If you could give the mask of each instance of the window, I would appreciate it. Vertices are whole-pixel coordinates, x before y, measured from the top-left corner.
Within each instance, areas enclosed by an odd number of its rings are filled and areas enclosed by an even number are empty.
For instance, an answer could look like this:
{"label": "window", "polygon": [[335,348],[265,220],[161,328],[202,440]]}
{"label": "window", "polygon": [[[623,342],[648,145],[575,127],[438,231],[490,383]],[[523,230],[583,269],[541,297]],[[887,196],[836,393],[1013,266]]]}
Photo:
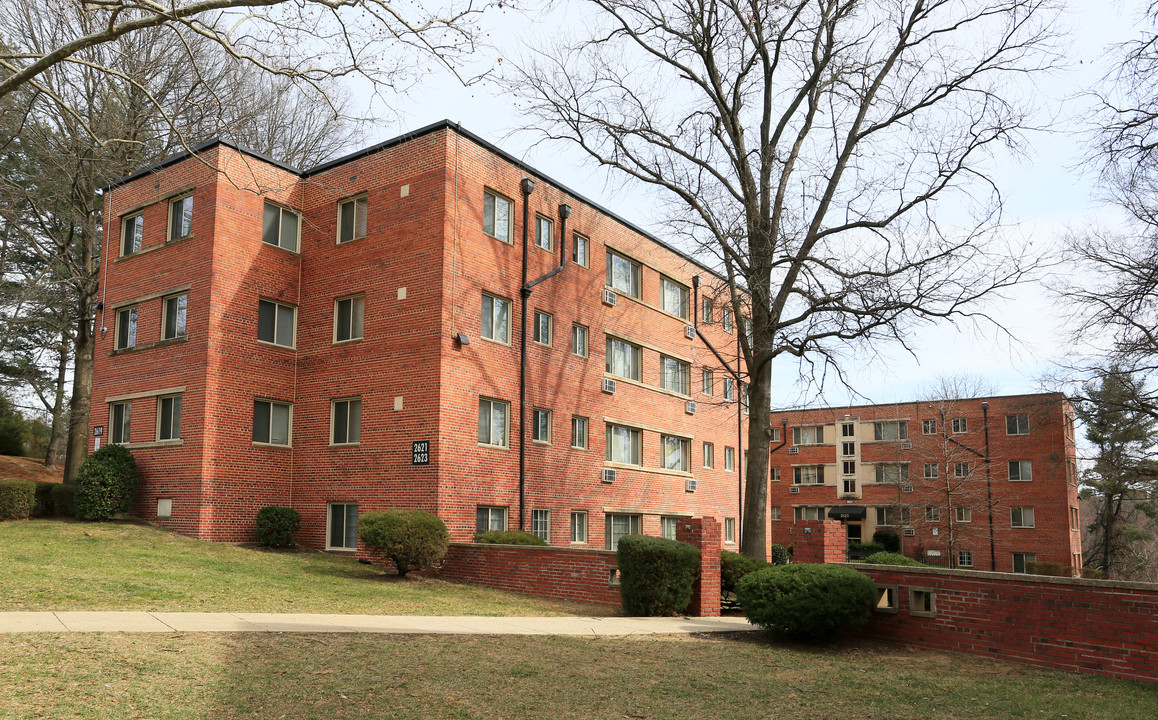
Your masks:
{"label": "window", "polygon": [[585,268],[589,267],[590,245],[590,240],[586,237],[577,233],[574,234],[573,261],[578,265]]}
{"label": "window", "polygon": [[956,521],[960,523],[972,523],[972,508],[957,507],[955,510],[956,517]]}
{"label": "window", "polygon": [[608,336],[606,340],[606,371],[611,374],[637,381],[641,381],[641,359],[642,351],[640,347],[614,337]]}
{"label": "window", "polygon": [[332,401],[332,414],[331,423],[332,427],[331,444],[355,444],[360,442],[360,429],[361,401],[359,397]]}
{"label": "window", "polygon": [[358,507],[356,503],[330,503],[328,507],[329,521],[328,526],[327,549],[357,550],[357,523]]}
{"label": "window", "polygon": [[856,494],[856,482],[855,478],[850,478],[848,479],[844,479],[842,483],[843,493],[846,494]]}
{"label": "window", "polygon": [[587,526],[587,511],[572,511],[570,515],[570,543],[587,543],[588,539]]}
{"label": "window", "polygon": [[662,444],[664,456],[664,469],[686,472],[690,472],[690,441],[684,438],[672,436],[662,436]]}
{"label": "window", "polygon": [[536,222],[535,245],[538,247],[548,251],[552,251],[553,245],[553,221],[543,216],[536,216]]}
{"label": "window", "polygon": [[781,469],[778,467],[771,467],[770,470],[770,481],[777,482],[781,481]]}
{"label": "window", "polygon": [[507,507],[479,506],[476,509],[476,531],[480,533],[494,530],[497,531],[503,531],[507,529]]}
{"label": "window", "polygon": [[923,466],[923,477],[930,479],[937,478],[939,475],[939,466],[935,463],[925,463]]}
{"label": "window", "polygon": [[674,540],[676,539],[678,519],[673,517],[660,517],[660,536],[665,539]]}
{"label": "window", "polygon": [[962,434],[968,431],[967,418],[954,418],[952,421],[952,432],[955,434]]}
{"label": "window", "polygon": [[642,430],[609,424],[606,427],[606,461],[634,465],[642,465]]}
{"label": "window", "polygon": [[127,256],[140,251],[142,247],[143,231],[143,215],[137,214],[123,219],[122,224],[122,245],[121,252],[122,256]]}
{"label": "window", "polygon": [[364,314],[364,295],[357,295],[335,299],[334,312],[334,342],[344,342],[363,338]]}
{"label": "window", "polygon": [[299,215],[295,212],[267,201],[264,206],[263,221],[262,242],[266,244],[279,247],[294,252],[298,251],[299,241]]}
{"label": "window", "polygon": [[825,507],[794,507],[794,521],[812,521],[824,519]]}
{"label": "window", "polygon": [[339,202],[339,224],[338,245],[367,237],[367,218],[368,202],[366,196],[362,196]]}
{"label": "window", "polygon": [[906,507],[875,507],[876,515],[876,525],[882,526],[911,525],[911,519],[910,508]]}
{"label": "window", "polygon": [[973,567],[973,555],[972,551],[966,550],[958,550],[957,555],[957,567]]}
{"label": "window", "polygon": [[936,420],[922,420],[922,434],[927,435],[933,435],[937,433],[936,426]]}
{"label": "window", "polygon": [[922,617],[936,617],[936,612],[935,591],[928,588],[910,588],[910,613],[915,616]]}
{"label": "window", "polygon": [[512,242],[511,235],[511,216],[513,204],[510,200],[486,190],[484,194],[483,225],[484,233],[509,244]]}
{"label": "window", "polygon": [[793,467],[793,483],[797,485],[820,484],[824,484],[824,466],[808,466],[806,467]]}
{"label": "window", "polygon": [[115,444],[126,444],[130,442],[130,428],[131,402],[126,402],[122,403],[115,403],[110,405],[110,428],[111,442]]}
{"label": "window", "polygon": [[856,470],[856,465],[855,461],[843,461],[842,474],[847,475],[851,475],[855,474]]}
{"label": "window", "polygon": [[743,411],[747,415],[750,411],[750,396],[748,387],[741,385],[741,403]]}
{"label": "window", "polygon": [[641,515],[616,514],[612,513],[606,516],[607,530],[606,534],[607,540],[607,549],[612,550],[617,549],[619,539],[629,534],[641,534]]}
{"label": "window", "polygon": [[847,456],[851,456],[855,455],[855,442],[845,442],[841,444],[842,450],[842,455]]}
{"label": "window", "polygon": [[193,197],[191,194],[170,201],[169,240],[176,240],[192,236]]}
{"label": "window", "polygon": [[933,505],[929,505],[925,507],[925,522],[932,523],[940,522],[941,515],[940,514],[940,507]]}
{"label": "window", "polygon": [[707,368],[702,368],[702,390],[703,394],[711,396],[713,394],[714,376],[712,369]]}
{"label": "window", "polygon": [[665,277],[661,281],[661,289],[662,309],[666,312],[686,320],[689,316],[689,293],[687,288]]}
{"label": "window", "polygon": [[1036,553],[1022,553],[1014,552],[1012,555],[1013,573],[1029,573],[1028,564],[1036,562]]}
{"label": "window", "polygon": [[1080,521],[1079,508],[1071,505],[1069,509],[1070,513],[1070,529],[1077,532],[1080,528]]}
{"label": "window", "polygon": [[1028,414],[1014,414],[1006,416],[1006,427],[1007,435],[1028,435],[1030,431],[1029,428]]}
{"label": "window", "polygon": [[701,316],[700,321],[704,324],[712,324],[714,321],[714,304],[711,298],[704,296],[701,299]]}
{"label": "window", "polygon": [[875,482],[880,483],[905,484],[909,482],[909,466],[906,464],[877,464],[875,467]]}
{"label": "window", "polygon": [[725,518],[724,529],[724,543],[733,544],[736,542],[736,519],[731,517]]}
{"label": "window", "polygon": [[1035,524],[1034,511],[1033,507],[1010,507],[1011,519],[1011,526],[1014,528],[1034,528]]}
{"label": "window", "polygon": [[547,443],[551,443],[552,431],[552,414],[550,410],[535,408],[533,411],[533,419],[532,438],[534,442]]}
{"label": "window", "polygon": [[710,469],[714,467],[714,444],[709,442],[703,442],[703,467]]}
{"label": "window", "polygon": [[769,510],[769,519],[773,521],[780,521],[782,518],[782,508],[779,506],[772,506]]}
{"label": "window", "polygon": [[792,427],[793,445],[811,445],[824,443],[823,430],[823,426]]}
{"label": "window", "polygon": [[553,324],[553,316],[540,310],[534,310],[534,317],[533,340],[536,343],[549,346],[552,344]]}
{"label": "window", "polygon": [[956,462],[954,465],[954,477],[961,478],[969,477],[971,473],[971,467],[969,463],[963,462]]}
{"label": "window", "polygon": [[732,310],[725,306],[722,310],[722,322],[723,330],[730,333],[732,331],[733,323],[733,317]]}
{"label": "window", "polygon": [[509,344],[510,340],[510,326],[509,321],[511,304],[508,300],[484,293],[482,297],[481,318],[481,334],[483,338]]}
{"label": "window", "polygon": [[730,377],[724,377],[724,399],[729,402],[735,399],[734,379]]}
{"label": "window", "polygon": [[684,395],[690,395],[690,364],[665,356],[661,356],[660,360],[661,364],[661,387],[666,390]]}
{"label": "window", "polygon": [[265,400],[254,400],[253,442],[277,445],[290,445],[290,435],[292,406],[288,404]]}
{"label": "window", "polygon": [[295,343],[296,307],[266,300],[259,300],[258,330],[258,341],[289,347],[294,347]]}
{"label": "window", "polygon": [[735,450],[731,447],[725,446],[724,451],[724,470],[730,472],[735,470]]}
{"label": "window", "polygon": [[571,425],[571,447],[578,449],[588,449],[588,418],[573,415]]}
{"label": "window", "polygon": [[607,280],[606,284],[618,292],[637,298],[641,298],[641,265],[609,249],[606,254],[607,260]]}
{"label": "window", "polygon": [[180,439],[180,428],[182,399],[181,395],[158,397],[158,405],[157,414],[158,418],[157,441]]}
{"label": "window", "polygon": [[479,444],[503,447],[508,447],[508,431],[509,403],[503,401],[480,398],[479,403],[478,432],[478,440]]}
{"label": "window", "polygon": [[116,322],[116,349],[122,349],[134,347],[136,343],[138,308],[134,306],[132,307],[124,308],[117,311]]}
{"label": "window", "polygon": [[1008,465],[1009,481],[1025,482],[1032,481],[1032,472],[1031,461],[1009,461]]}
{"label": "window", "polygon": [[898,613],[897,595],[898,589],[896,585],[877,585],[875,588],[875,599],[873,609],[875,612],[888,613]]}
{"label": "window", "polygon": [[587,327],[577,324],[573,324],[572,333],[572,352],[575,356],[584,357],[588,357],[589,352],[588,345],[589,332]]}
{"label": "window", "polygon": [[162,305],[162,339],[172,339],[186,336],[187,300],[187,293],[165,298]]}
{"label": "window", "polygon": [[532,534],[549,543],[550,539],[550,510],[546,509],[534,509],[532,512]]}
{"label": "window", "polygon": [[873,422],[874,434],[874,440],[881,441],[897,440],[908,439],[907,421],[890,421],[886,422]]}

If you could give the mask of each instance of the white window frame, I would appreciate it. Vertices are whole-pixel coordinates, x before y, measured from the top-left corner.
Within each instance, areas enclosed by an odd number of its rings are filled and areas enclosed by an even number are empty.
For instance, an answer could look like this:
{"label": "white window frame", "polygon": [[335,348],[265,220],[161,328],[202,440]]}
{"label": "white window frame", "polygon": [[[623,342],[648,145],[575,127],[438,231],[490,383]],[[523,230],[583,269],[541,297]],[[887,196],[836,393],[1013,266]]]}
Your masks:
{"label": "white window frame", "polygon": [[[114,444],[130,444],[131,440],[131,401],[109,403],[109,414],[110,442]],[[123,408],[119,422],[117,416],[117,408]]]}
{"label": "white window frame", "polygon": [[553,316],[549,313],[537,309],[534,311],[533,340],[534,343],[548,347],[552,346],[553,334]]}
{"label": "white window frame", "polygon": [[727,544],[734,545],[736,541],[736,518],[732,517],[726,517],[724,524],[724,543]]}
{"label": "white window frame", "polygon": [[892,441],[908,439],[907,421],[899,420],[892,421],[881,421],[873,423],[874,441]]}
{"label": "white window frame", "polygon": [[[181,428],[182,394],[175,394],[157,396],[156,428],[155,439],[159,441],[181,440]],[[169,421],[166,425],[163,421],[164,409],[167,402],[169,406]]]}
{"label": "white window frame", "polygon": [[[1016,552],[1012,552],[1012,572],[1016,573],[1029,574],[1027,567],[1028,563],[1032,562],[1036,562],[1036,553]],[[1021,569],[1017,569],[1020,561]]]}
{"label": "white window frame", "polygon": [[660,355],[660,383],[662,389],[684,396],[690,396],[690,364],[669,356]]}
{"label": "white window frame", "polygon": [[724,472],[735,472],[735,449],[729,446],[725,446],[724,451]]}
{"label": "white window frame", "polygon": [[957,567],[973,567],[974,562],[973,553],[971,550],[957,550]]}
{"label": "white window frame", "polygon": [[[511,315],[512,301],[508,299],[491,293],[483,292],[480,304],[480,336],[484,339],[502,344],[509,345],[511,336]],[[505,332],[500,336],[496,336],[496,328],[501,326],[498,321],[501,316],[500,308],[505,306],[506,310]],[[487,332],[487,315],[486,308],[487,300],[491,300],[490,322],[491,326],[490,333]]]}
{"label": "white window frame", "polygon": [[728,402],[733,402],[735,399],[735,383],[733,377],[724,376],[723,395],[724,400]]}
{"label": "white window frame", "polygon": [[956,522],[961,523],[972,523],[972,509],[970,508],[959,506],[955,508]]}
{"label": "white window frame", "polygon": [[957,478],[968,478],[971,474],[971,465],[967,462],[954,462],[953,476]]}
{"label": "white window frame", "polygon": [[142,211],[122,217],[121,232],[121,256],[126,257],[141,251],[143,242],[144,217]]}
{"label": "white window frame", "polygon": [[189,192],[170,199],[168,203],[167,242],[179,240],[192,237],[193,233],[192,226],[193,222],[194,202],[193,194]]}
{"label": "white window frame", "polygon": [[722,310],[722,327],[725,332],[731,333],[733,329],[733,314],[730,307],[724,307]]}
{"label": "white window frame", "polygon": [[[513,228],[513,212],[514,204],[512,200],[487,188],[484,192],[483,218],[482,227],[484,233],[507,244],[512,244]],[[499,219],[500,215],[499,210],[500,206],[506,206],[505,226],[500,226]],[[489,209],[490,219],[489,226],[487,218]]]}
{"label": "white window frame", "polygon": [[539,408],[533,408],[532,441],[536,443],[545,444],[551,444],[552,440],[552,411],[547,409]]}
{"label": "white window frame", "polygon": [[700,324],[714,324],[714,303],[712,299],[706,295],[701,297],[701,311]]}
{"label": "white window frame", "polygon": [[712,396],[714,391],[714,373],[712,369],[704,367],[706,368],[702,368],[702,394],[709,396]]}
{"label": "white window frame", "polygon": [[572,330],[572,354],[576,356],[585,358],[589,356],[589,328],[583,325],[577,323],[573,323]]}
{"label": "white window frame", "polygon": [[1035,515],[1033,506],[1015,506],[1010,508],[1011,528],[1020,529],[1032,529],[1036,527],[1035,522]]}
{"label": "white window frame", "polygon": [[691,468],[690,455],[690,440],[686,438],[672,435],[661,435],[661,450],[663,454],[662,464],[665,469],[681,472],[690,472]]}
{"label": "white window frame", "polygon": [[[618,252],[607,248],[606,253],[606,285],[619,293],[638,299],[642,298],[642,264]],[[618,260],[627,265],[630,276],[626,284],[622,283],[613,270]]]}
{"label": "white window frame", "polygon": [[936,428],[936,420],[931,420],[927,419],[922,421],[922,435],[935,435],[937,431]]}
{"label": "white window frame", "polygon": [[811,425],[809,426],[797,426],[792,428],[792,444],[797,446],[818,445],[824,444],[824,425]]}
{"label": "white window frame", "polygon": [[532,509],[531,518],[531,533],[549,544],[550,540],[551,511],[548,509]]}
{"label": "white window frame", "polygon": [[661,276],[661,309],[665,312],[685,320],[689,318],[690,291],[687,287],[665,276]]}
{"label": "white window frame", "polygon": [[824,471],[825,467],[822,465],[815,465],[813,466],[797,466],[793,467],[793,485],[825,485]]}
{"label": "white window frame", "polygon": [[811,521],[821,521],[825,519],[825,512],[826,508],[823,506],[794,506],[794,522]]}
{"label": "white window frame", "polygon": [[[263,244],[297,253],[300,246],[301,220],[300,213],[266,199],[263,210],[262,232],[261,239]],[[294,225],[292,238],[286,238],[284,232],[286,228],[285,224],[287,215],[293,219]],[[272,227],[275,242],[270,242],[269,236]],[[272,211],[276,211],[276,221],[272,220],[271,215]],[[292,241],[292,245],[286,243]]]}
{"label": "white window frame", "polygon": [[704,441],[703,444],[703,462],[702,464],[705,469],[712,469],[714,466],[714,443]]}
{"label": "white window frame", "polygon": [[115,333],[115,350],[121,350],[135,347],[137,340],[137,332],[139,328],[139,306],[133,305],[116,309]]}
{"label": "white window frame", "polygon": [[581,416],[572,416],[571,425],[571,448],[586,450],[589,448],[589,418]]}
{"label": "white window frame", "polygon": [[[292,447],[293,404],[275,400],[255,397],[254,402],[253,438],[252,443],[259,445],[267,445],[281,447]],[[286,442],[278,442],[274,441],[275,435],[274,414],[275,406],[285,409],[286,422],[285,433]],[[259,439],[258,434],[258,416],[262,411],[266,412],[268,432],[266,439]]]}
{"label": "white window frame", "polygon": [[952,418],[952,434],[964,434],[968,432],[968,423],[967,418],[962,417]]}
{"label": "white window frame", "polygon": [[939,523],[941,519],[940,507],[936,505],[925,505],[925,523]]}
{"label": "white window frame", "polygon": [[[259,298],[258,329],[258,343],[293,349],[296,348],[296,327],[297,307],[293,305],[263,298]],[[263,304],[273,306],[273,340],[262,339],[261,314]],[[285,338],[279,336],[280,325],[279,320],[283,310],[291,311],[290,336],[287,343]]]}
{"label": "white window frame", "polygon": [[[342,245],[363,239],[368,235],[368,195],[363,193],[358,195],[340,200],[337,204],[337,224],[336,245]],[[346,207],[351,207],[352,216],[349,237],[344,236],[345,229],[343,219]],[[359,214],[361,218],[361,234],[359,234]]]}
{"label": "white window frame", "polygon": [[769,519],[772,521],[782,521],[782,508],[779,506],[770,506],[769,511]]}
{"label": "white window frame", "polygon": [[[638,345],[614,336],[608,335],[606,339],[606,372],[611,375],[641,382],[642,378],[642,348]],[[619,344],[626,349],[629,368],[615,367],[617,354],[615,348]]]}
{"label": "white window frame", "polygon": [[[508,448],[510,440],[510,403],[506,401],[484,397],[479,397],[479,435],[478,444],[482,446]],[[501,442],[494,442],[494,410],[496,406],[501,407],[503,412],[503,426]],[[487,431],[485,439],[482,433],[482,424],[484,409],[485,408],[487,423]]]}
{"label": "white window frame", "polygon": [[[362,407],[362,400],[360,396],[352,396],[341,398],[331,399],[330,429],[329,438],[331,446],[350,446],[360,444]],[[344,405],[346,425],[346,432],[344,438],[338,439],[338,425],[337,421],[341,410],[340,405]]]}
{"label": "white window frame", "polygon": [[939,465],[936,463],[923,463],[923,477],[927,479],[935,479],[939,477]]}
{"label": "white window frame", "polygon": [[[184,292],[165,297],[162,301],[162,315],[161,340],[169,340],[186,337],[187,333],[188,292]],[[169,334],[169,319],[175,313],[173,334]],[[175,307],[170,307],[171,302]]]}
{"label": "white window frame", "polygon": [[[626,465],[642,466],[642,429],[610,423],[606,423],[606,461]],[[629,444],[626,457],[621,453],[622,447],[622,440],[626,440]]]}
{"label": "white window frame", "polygon": [[[642,534],[642,516],[638,514],[620,513],[607,513],[605,517],[606,523],[606,549],[616,551],[619,539],[627,535]],[[621,527],[616,528],[617,522]]]}
{"label": "white window frame", "polygon": [[[500,531],[504,531],[508,529],[508,508],[504,506],[477,505],[476,508],[476,532]],[[483,513],[487,514],[484,522]]]}
{"label": "white window frame", "polygon": [[570,540],[571,544],[587,544],[588,540],[588,513],[585,511],[577,511],[573,510],[570,514]]}
{"label": "white window frame", "polygon": [[[1030,434],[1029,414],[1023,413],[1006,414],[1006,434],[1009,436],[1022,436]],[[1011,419],[1013,422],[1013,432],[1010,432]]]}
{"label": "white window frame", "polygon": [[534,242],[535,246],[549,252],[553,252],[554,221],[549,218],[537,214],[535,218],[535,233]]}
{"label": "white window frame", "polygon": [[591,245],[590,240],[587,236],[577,233],[573,233],[573,262],[580,267],[589,268],[590,264]]}
{"label": "white window frame", "polygon": [[676,540],[679,517],[660,516],[660,537],[665,539]]}
{"label": "white window frame", "polygon": [[[361,341],[364,337],[365,305],[365,295],[360,293],[335,298],[334,303],[333,326],[333,343],[336,344]],[[348,315],[347,327],[343,328],[340,320],[342,303],[349,303],[350,307]],[[346,337],[342,337],[344,329]]]}
{"label": "white window frame", "polygon": [[[333,551],[356,551],[358,541],[357,530],[358,504],[354,502],[329,502],[327,506],[326,537],[326,549]],[[342,528],[342,536],[339,540],[341,544],[335,544],[334,531],[335,511],[341,512]],[[352,533],[350,527],[351,509],[353,510],[352,515],[353,524]],[[353,545],[349,544],[351,534]]]}
{"label": "white window frame", "polygon": [[780,482],[782,478],[781,475],[781,467],[770,467],[770,482]]}
{"label": "white window frame", "polygon": [[1032,482],[1032,461],[1026,460],[1010,460],[1007,465],[1008,477],[1010,482]]}

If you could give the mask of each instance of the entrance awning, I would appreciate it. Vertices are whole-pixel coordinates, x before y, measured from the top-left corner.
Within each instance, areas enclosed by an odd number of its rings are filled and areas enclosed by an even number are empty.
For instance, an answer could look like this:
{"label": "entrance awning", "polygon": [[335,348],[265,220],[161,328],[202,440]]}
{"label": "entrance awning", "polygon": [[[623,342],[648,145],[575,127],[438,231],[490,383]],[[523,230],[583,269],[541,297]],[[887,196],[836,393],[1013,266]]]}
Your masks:
{"label": "entrance awning", "polygon": [[829,519],[848,520],[860,520],[865,518],[867,514],[867,510],[866,506],[850,505],[836,506],[830,508],[828,515]]}

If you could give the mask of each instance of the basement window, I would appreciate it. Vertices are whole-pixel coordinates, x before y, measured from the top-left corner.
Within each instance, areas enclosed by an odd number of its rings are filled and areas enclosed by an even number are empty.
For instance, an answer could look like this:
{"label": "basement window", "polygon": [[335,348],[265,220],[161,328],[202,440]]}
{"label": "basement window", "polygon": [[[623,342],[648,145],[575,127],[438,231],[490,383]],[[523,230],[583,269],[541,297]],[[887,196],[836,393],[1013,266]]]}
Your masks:
{"label": "basement window", "polygon": [[936,592],[931,588],[910,588],[910,614],[919,617],[936,617]]}

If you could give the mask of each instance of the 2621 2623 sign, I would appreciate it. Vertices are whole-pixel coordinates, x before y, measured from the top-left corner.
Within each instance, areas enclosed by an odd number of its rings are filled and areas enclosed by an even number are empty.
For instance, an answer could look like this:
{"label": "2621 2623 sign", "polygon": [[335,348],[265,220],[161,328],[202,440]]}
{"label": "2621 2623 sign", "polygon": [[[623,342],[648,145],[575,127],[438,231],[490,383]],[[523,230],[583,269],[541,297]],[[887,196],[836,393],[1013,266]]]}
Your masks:
{"label": "2621 2623 sign", "polygon": [[429,465],[430,461],[430,440],[424,440],[422,441],[413,441],[412,446],[412,465]]}

